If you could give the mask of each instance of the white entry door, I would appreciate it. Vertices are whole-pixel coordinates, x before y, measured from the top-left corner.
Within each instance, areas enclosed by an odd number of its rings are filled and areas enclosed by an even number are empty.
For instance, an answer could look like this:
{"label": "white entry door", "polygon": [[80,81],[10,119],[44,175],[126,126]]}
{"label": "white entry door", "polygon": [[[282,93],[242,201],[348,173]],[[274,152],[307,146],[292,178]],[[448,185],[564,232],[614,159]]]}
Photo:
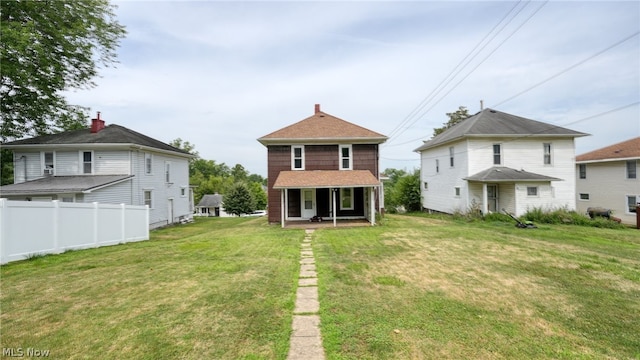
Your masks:
{"label": "white entry door", "polygon": [[301,217],[307,219],[312,217],[316,215],[316,194],[315,189],[302,189],[301,205],[302,212],[301,213]]}

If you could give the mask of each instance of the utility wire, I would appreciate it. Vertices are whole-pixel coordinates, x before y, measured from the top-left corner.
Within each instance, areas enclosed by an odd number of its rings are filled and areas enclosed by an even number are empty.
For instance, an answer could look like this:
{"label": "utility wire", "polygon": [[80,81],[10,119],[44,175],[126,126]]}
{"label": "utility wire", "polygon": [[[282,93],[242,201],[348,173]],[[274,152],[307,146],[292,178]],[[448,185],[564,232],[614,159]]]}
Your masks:
{"label": "utility wire", "polygon": [[[523,0],[520,0],[505,14],[499,22],[494,25],[494,26],[475,46],[454,68],[408,115],[388,134],[391,139],[400,128],[413,117],[417,115],[439,91],[438,89],[442,86],[446,86],[461,70],[465,67],[459,68],[496,29],[500,24],[504,22],[507,18],[521,2]],[[469,61],[473,60],[488,44],[487,43]],[[491,40],[504,29],[504,25],[494,36]],[[517,16],[528,3],[515,14]],[[514,15],[505,26],[513,20]],[[451,76],[451,80],[447,81]]]}
{"label": "utility wire", "polygon": [[[626,37],[602,50],[580,61],[542,81],[494,105],[488,108],[496,108],[501,105],[551,80],[556,78],[561,75],[565,73],[606,52],[640,34],[640,31],[632,34]],[[421,140],[425,138],[425,136],[421,136],[421,137],[404,142],[399,144],[387,145],[387,147],[394,147],[404,145]]]}
{"label": "utility wire", "polygon": [[512,96],[504,100],[503,100],[492,106],[494,108],[514,99],[515,98],[549,81],[558,77],[571,70],[598,56],[627,41],[640,34],[640,30],[615,43],[583,60],[576,63],[558,73]]}
{"label": "utility wire", "polygon": [[538,12],[549,2],[545,1],[523,22],[510,34],[501,42],[480,62],[469,72],[461,79],[448,91],[439,99],[428,109],[415,119],[402,131],[396,135],[396,136],[402,133],[412,126],[429,112],[440,102],[446,97],[454,90],[465,80],[481,65],[492,55],[508,40],[517,32]]}
{"label": "utility wire", "polygon": [[[640,104],[640,101],[636,101],[631,103],[596,114],[573,121],[560,125],[554,125],[550,128],[545,129],[538,133],[529,134],[518,136],[514,136],[512,139],[501,142],[506,143],[537,135],[543,131],[547,131],[556,128],[560,128],[576,124],[602,116],[617,112],[627,108],[635,106]],[[434,159],[438,157],[432,156],[434,157],[429,157],[414,159],[394,159],[382,157],[381,158],[386,160],[401,161],[413,161],[423,159]],[[475,148],[474,151],[481,149],[488,148],[494,145],[493,144],[483,147]],[[468,152],[471,150],[464,150],[466,151],[455,152],[454,155],[463,154]]]}

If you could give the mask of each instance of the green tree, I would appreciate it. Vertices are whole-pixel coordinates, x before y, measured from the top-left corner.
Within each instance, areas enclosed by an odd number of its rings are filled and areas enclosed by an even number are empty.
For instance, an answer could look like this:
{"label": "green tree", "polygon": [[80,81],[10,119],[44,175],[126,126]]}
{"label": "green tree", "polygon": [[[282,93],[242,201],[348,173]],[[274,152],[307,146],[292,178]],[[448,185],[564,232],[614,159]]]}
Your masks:
{"label": "green tree", "polygon": [[471,116],[469,113],[467,108],[463,106],[459,106],[458,110],[454,112],[445,114],[449,117],[449,121],[443,124],[443,126],[439,128],[434,128],[433,137],[437,136],[443,132],[448,129]]}
{"label": "green tree", "polygon": [[240,182],[233,185],[229,191],[225,195],[223,199],[223,207],[225,212],[239,216],[243,214],[250,214],[256,210],[255,201],[248,187],[244,182]]}
{"label": "green tree", "polygon": [[255,209],[266,209],[267,203],[267,195],[261,183],[257,182],[249,182],[249,189],[255,201]]}
{"label": "green tree", "polygon": [[246,181],[249,175],[248,171],[241,165],[240,164],[236,164],[231,170],[231,176],[237,181]]}
{"label": "green tree", "polygon": [[394,190],[396,199],[398,203],[404,206],[407,211],[419,211],[422,209],[420,185],[420,171],[416,169],[413,173],[400,178],[397,183]]}
{"label": "green tree", "polygon": [[124,27],[116,21],[114,11],[115,7],[106,0],[83,0],[33,1],[1,0],[0,5],[0,64],[0,120],[0,141],[9,141],[29,136],[35,136],[67,130],[87,127],[88,109],[68,103],[63,94],[65,90],[95,87],[93,80],[97,75],[100,67],[109,67],[116,63],[116,50],[126,33]]}
{"label": "green tree", "polygon": [[195,156],[195,158],[191,159],[190,162],[192,162],[199,158],[199,153],[195,149],[195,145],[190,143],[189,141],[184,141],[180,138],[178,138],[169,143],[169,145],[187,152],[190,154]]}

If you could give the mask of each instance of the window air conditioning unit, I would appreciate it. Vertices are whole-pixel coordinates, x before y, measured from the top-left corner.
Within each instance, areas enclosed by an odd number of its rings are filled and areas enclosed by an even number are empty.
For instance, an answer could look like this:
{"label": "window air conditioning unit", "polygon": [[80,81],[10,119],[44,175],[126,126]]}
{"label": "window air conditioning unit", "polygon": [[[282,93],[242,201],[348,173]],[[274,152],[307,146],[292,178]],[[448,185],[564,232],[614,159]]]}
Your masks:
{"label": "window air conditioning unit", "polygon": [[53,175],[54,173],[54,169],[52,168],[45,168],[44,171],[44,175]]}

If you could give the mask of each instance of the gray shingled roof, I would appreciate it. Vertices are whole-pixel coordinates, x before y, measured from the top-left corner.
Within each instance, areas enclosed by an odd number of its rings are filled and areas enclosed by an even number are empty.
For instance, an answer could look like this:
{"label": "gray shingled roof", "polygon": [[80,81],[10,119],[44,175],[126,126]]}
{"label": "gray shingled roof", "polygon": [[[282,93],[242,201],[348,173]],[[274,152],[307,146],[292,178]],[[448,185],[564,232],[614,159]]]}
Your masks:
{"label": "gray shingled roof", "polygon": [[542,137],[579,137],[588,135],[588,134],[568,129],[554,125],[509,114],[491,109],[485,109],[450,128],[432,139],[424,142],[425,143],[414,151],[418,152],[467,137],[484,137],[488,136],[497,137],[511,137],[515,136]]}
{"label": "gray shingled roof", "polygon": [[561,179],[544,175],[528,172],[524,170],[518,170],[507,167],[492,167],[478,173],[463,179],[468,181],[489,182],[512,182],[517,181],[521,182],[525,181],[536,182],[561,181]]}
{"label": "gray shingled roof", "polygon": [[215,194],[211,195],[204,195],[198,204],[197,207],[206,207],[211,208],[220,207],[222,206],[223,196],[219,194]]}
{"label": "gray shingled roof", "polygon": [[10,142],[3,144],[3,147],[14,149],[19,146],[34,145],[64,145],[87,144],[129,144],[138,145],[179,153],[185,155],[190,155],[189,153],[147,136],[119,125],[111,124],[96,133],[91,133],[89,128],[85,129],[69,131],[55,134],[44,135]]}
{"label": "gray shingled roof", "polygon": [[30,181],[15,184],[0,186],[0,195],[24,195],[47,194],[59,194],[70,193],[89,192],[98,188],[109,186],[130,179],[134,175],[81,175],[79,176],[50,176]]}

